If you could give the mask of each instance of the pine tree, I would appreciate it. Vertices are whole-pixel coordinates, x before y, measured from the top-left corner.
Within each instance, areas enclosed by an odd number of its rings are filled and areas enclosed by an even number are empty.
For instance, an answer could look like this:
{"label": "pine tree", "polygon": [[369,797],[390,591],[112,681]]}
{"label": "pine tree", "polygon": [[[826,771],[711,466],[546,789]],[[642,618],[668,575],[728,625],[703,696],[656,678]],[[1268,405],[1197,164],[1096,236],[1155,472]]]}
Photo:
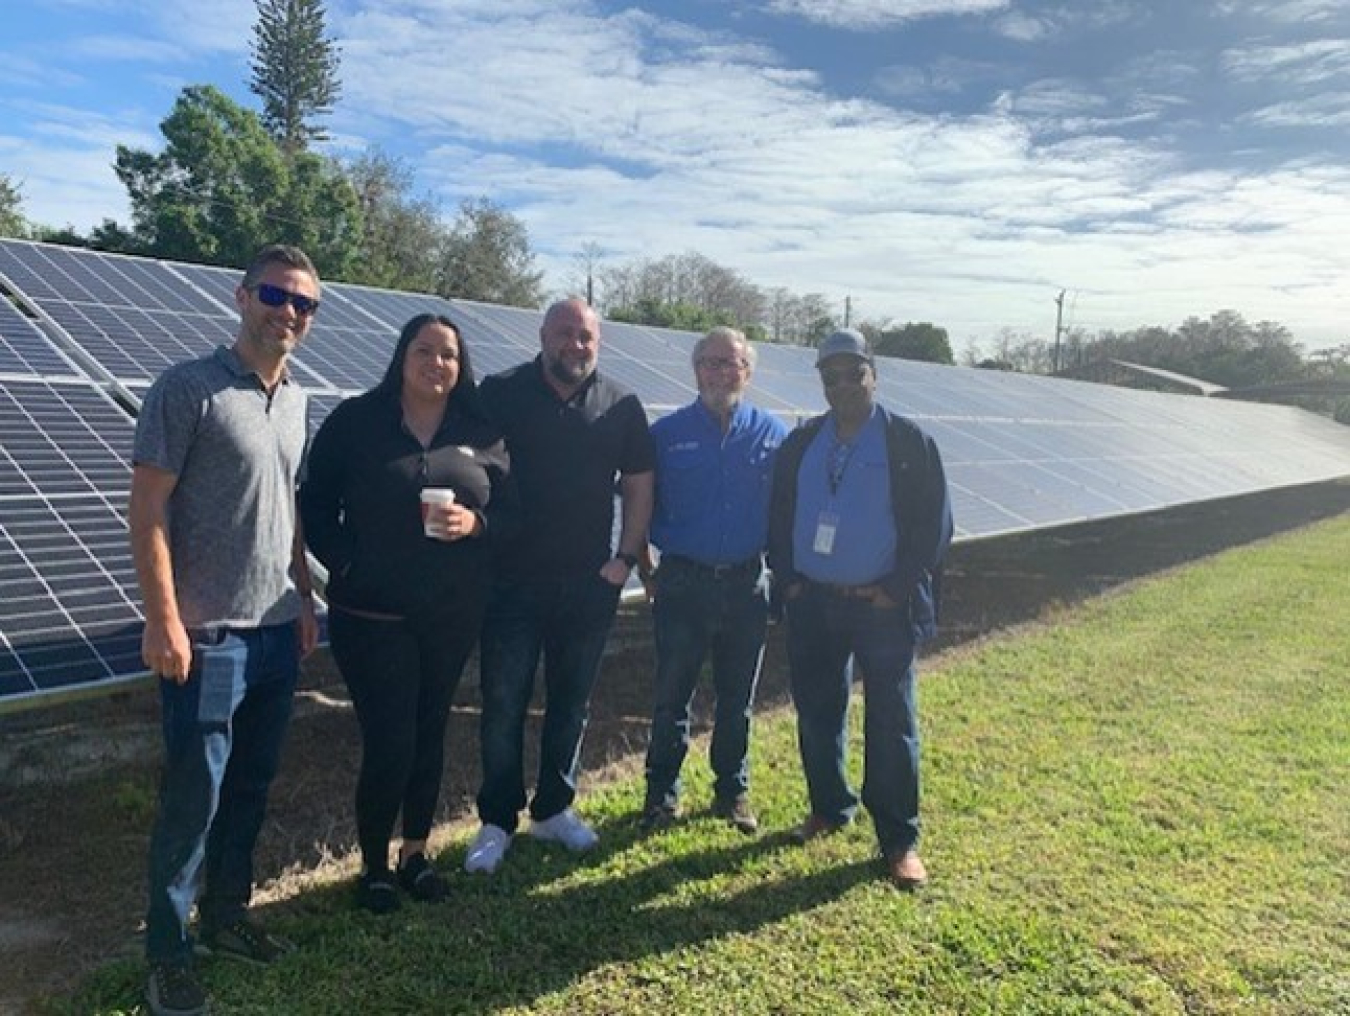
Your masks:
{"label": "pine tree", "polygon": [[341,92],[338,78],[339,52],[333,40],[325,36],[325,6],[322,0],[255,0],[258,16],[252,49],[252,90],[263,102],[262,120],[269,133],[289,156],[306,149],[310,142],[328,139],[326,130],[315,121],[327,115]]}

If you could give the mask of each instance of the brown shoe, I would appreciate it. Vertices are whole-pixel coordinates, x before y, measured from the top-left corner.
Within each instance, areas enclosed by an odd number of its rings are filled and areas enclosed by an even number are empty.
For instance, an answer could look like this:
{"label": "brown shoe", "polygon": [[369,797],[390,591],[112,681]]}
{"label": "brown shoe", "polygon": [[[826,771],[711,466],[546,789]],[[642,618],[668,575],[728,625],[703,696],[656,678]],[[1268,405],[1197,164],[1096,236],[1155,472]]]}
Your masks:
{"label": "brown shoe", "polygon": [[746,795],[740,794],[733,798],[724,799],[720,798],[714,800],[711,810],[712,814],[727,821],[745,835],[754,835],[758,831],[759,823]]}
{"label": "brown shoe", "polygon": [[844,828],[845,823],[833,822],[819,815],[812,813],[803,822],[791,830],[790,836],[793,841],[803,845],[822,836],[833,834]]}
{"label": "brown shoe", "polygon": [[928,878],[925,866],[916,850],[910,849],[900,854],[893,855],[887,861],[887,867],[891,878],[897,887],[903,890],[913,890],[926,885]]}

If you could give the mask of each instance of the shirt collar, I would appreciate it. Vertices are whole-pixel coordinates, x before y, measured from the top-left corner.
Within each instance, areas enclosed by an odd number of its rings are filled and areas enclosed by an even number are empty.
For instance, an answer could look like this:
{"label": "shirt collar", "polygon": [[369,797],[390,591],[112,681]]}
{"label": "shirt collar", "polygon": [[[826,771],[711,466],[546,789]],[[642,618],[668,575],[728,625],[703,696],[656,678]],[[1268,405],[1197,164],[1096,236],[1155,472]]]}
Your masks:
{"label": "shirt collar", "polygon": [[[215,359],[224,366],[234,375],[240,378],[251,377],[258,378],[257,373],[244,364],[233,347],[221,344],[215,349]],[[283,364],[280,383],[286,385],[291,384],[291,377],[288,364]]]}
{"label": "shirt collar", "polygon": [[[728,427],[728,433],[737,428],[743,421],[749,410],[746,400],[742,397],[737,403],[732,412]],[[694,403],[701,418],[710,426],[720,430],[720,420],[708,406],[700,398],[695,398]]]}
{"label": "shirt collar", "polygon": [[[859,429],[853,440],[855,441],[870,429],[876,426],[880,416],[880,404],[874,403],[867,419]],[[828,414],[828,427],[830,435],[837,440],[836,415],[831,409]]]}

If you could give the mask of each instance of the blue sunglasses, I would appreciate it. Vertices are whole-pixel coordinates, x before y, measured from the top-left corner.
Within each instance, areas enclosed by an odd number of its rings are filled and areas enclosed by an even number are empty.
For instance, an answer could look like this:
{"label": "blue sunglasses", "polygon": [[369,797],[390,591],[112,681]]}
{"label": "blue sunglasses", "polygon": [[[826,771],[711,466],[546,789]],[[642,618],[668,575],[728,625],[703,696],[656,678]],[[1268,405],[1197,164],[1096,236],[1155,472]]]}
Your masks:
{"label": "blue sunglasses", "polygon": [[280,287],[268,284],[258,284],[252,288],[260,301],[266,306],[277,308],[289,303],[298,315],[306,318],[316,313],[320,304],[319,300],[300,294],[290,292]]}

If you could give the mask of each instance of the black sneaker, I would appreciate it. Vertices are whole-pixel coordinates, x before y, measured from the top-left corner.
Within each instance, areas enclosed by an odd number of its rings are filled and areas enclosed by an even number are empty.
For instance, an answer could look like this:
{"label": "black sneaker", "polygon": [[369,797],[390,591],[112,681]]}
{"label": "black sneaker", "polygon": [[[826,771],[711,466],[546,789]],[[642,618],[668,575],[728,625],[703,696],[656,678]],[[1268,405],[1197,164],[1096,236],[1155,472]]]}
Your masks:
{"label": "black sneaker", "polygon": [[206,955],[224,957],[261,965],[266,965],[296,950],[295,946],[284,939],[273,935],[246,916],[225,927],[202,933],[199,950]]}
{"label": "black sneaker", "polygon": [[726,820],[741,832],[747,835],[754,835],[759,829],[758,819],[751,807],[747,795],[741,794],[733,798],[718,798],[714,800],[711,811],[715,816]]}
{"label": "black sneaker", "polygon": [[405,859],[398,867],[398,882],[413,899],[425,902],[435,902],[444,898],[448,892],[448,884],[434,869],[421,852]]}
{"label": "black sneaker", "polygon": [[639,819],[639,827],[641,831],[650,833],[666,829],[673,825],[681,816],[681,808],[677,805],[671,805],[660,802],[654,802],[646,805]]}
{"label": "black sneaker", "polygon": [[391,873],[387,870],[366,872],[358,878],[356,897],[358,906],[372,913],[382,915],[397,911],[401,903]]}
{"label": "black sneaker", "polygon": [[192,961],[187,960],[151,962],[145,997],[149,1013],[153,1016],[201,1016],[207,1012],[207,998]]}

